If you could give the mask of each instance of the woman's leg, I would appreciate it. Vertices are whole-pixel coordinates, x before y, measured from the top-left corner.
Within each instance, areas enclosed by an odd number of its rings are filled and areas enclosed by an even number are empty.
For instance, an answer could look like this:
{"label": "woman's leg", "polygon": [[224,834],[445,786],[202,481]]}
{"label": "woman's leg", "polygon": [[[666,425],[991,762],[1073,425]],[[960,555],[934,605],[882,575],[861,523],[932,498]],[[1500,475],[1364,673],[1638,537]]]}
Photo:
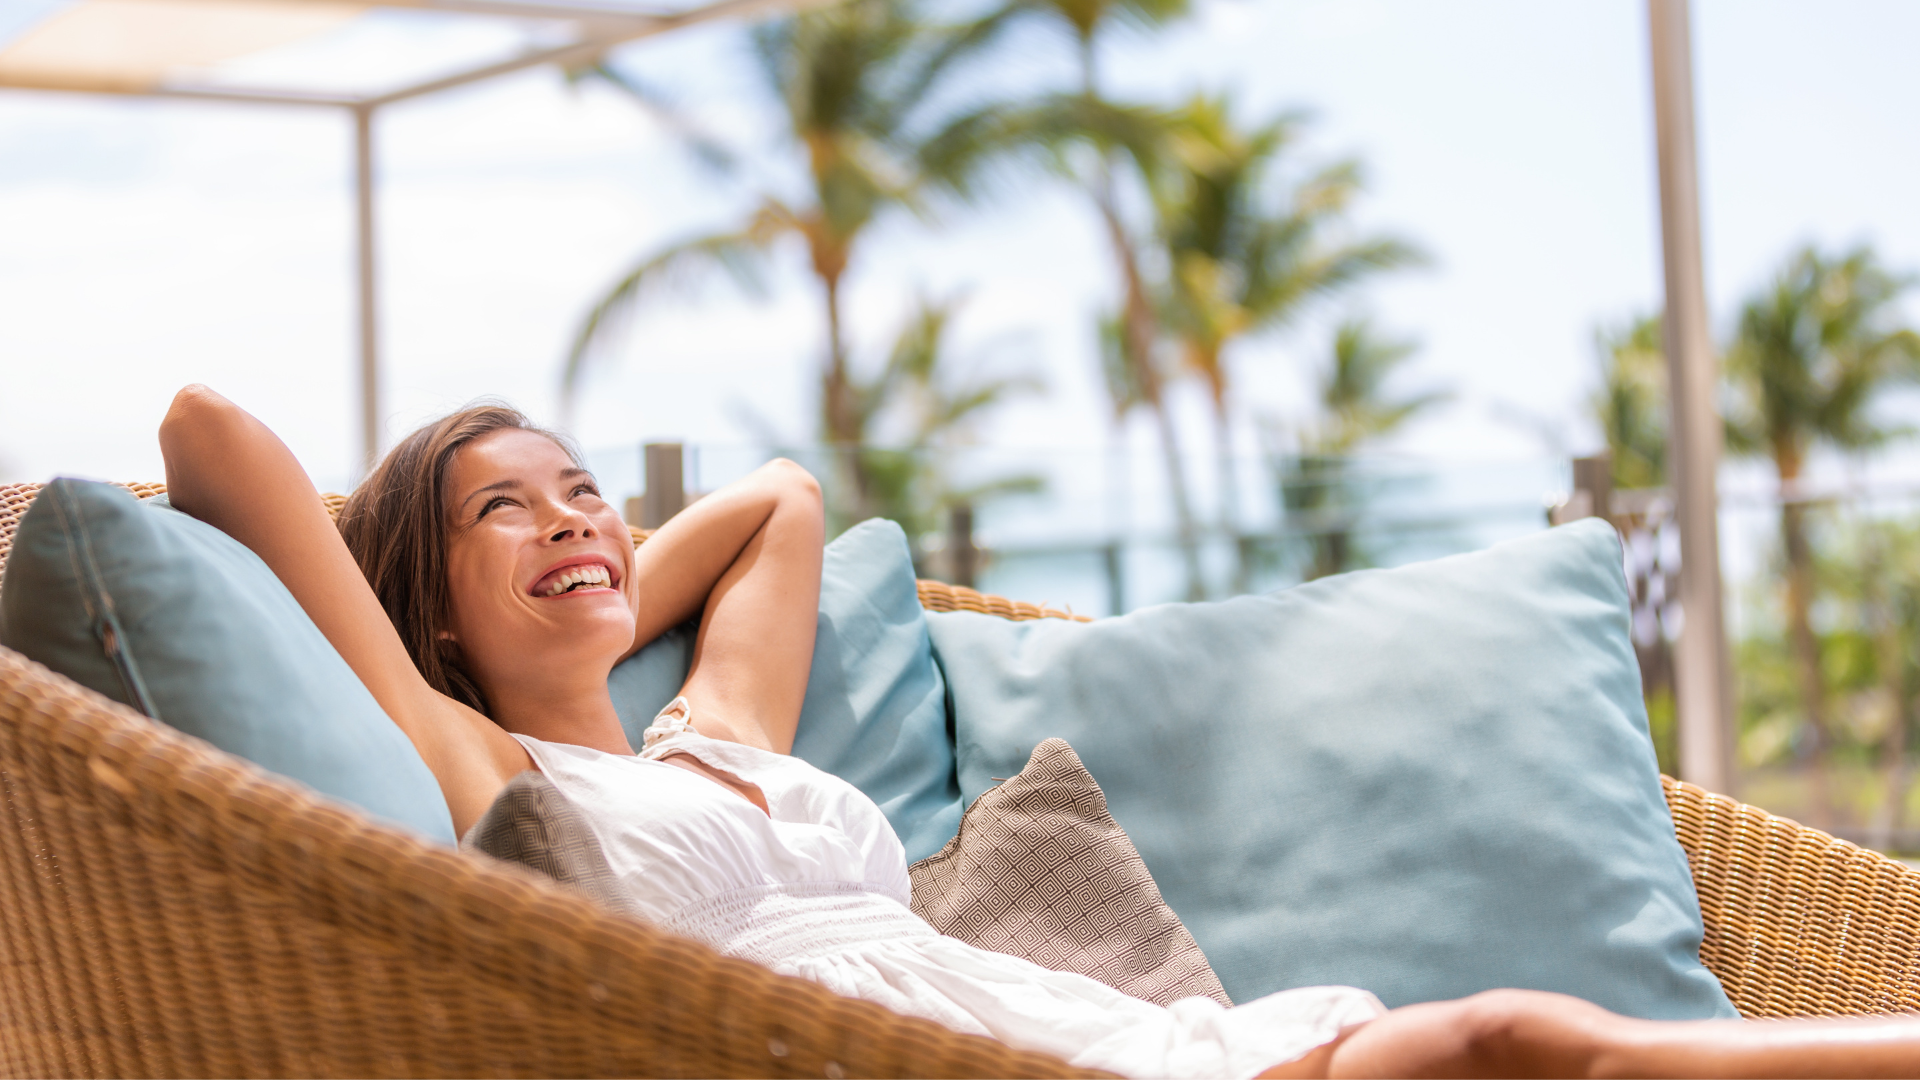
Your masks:
{"label": "woman's leg", "polygon": [[1920,1077],[1920,1016],[1758,1021],[1654,1022],[1622,1017],[1578,999],[1547,992],[1495,991],[1465,999],[1406,1007],[1354,1029],[1299,1059],[1269,1071],[1265,1076],[1393,1077]]}

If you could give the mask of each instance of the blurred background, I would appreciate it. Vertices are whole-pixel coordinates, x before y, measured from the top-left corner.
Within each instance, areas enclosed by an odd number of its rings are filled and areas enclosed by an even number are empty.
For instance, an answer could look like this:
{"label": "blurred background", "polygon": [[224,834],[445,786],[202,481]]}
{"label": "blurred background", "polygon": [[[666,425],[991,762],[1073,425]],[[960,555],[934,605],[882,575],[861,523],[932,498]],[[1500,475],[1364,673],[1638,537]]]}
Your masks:
{"label": "blurred background", "polygon": [[[690,6],[487,0],[5,0],[0,13],[0,481],[161,477],[153,430],[174,389],[209,382],[280,432],[324,490],[348,490],[376,446],[477,397],[499,397],[572,434],[636,525],[784,453],[822,477],[836,530],[873,514],[902,522],[923,574],[1098,616],[1174,600],[1217,598],[1479,548],[1591,512],[1622,528],[1649,712],[1664,767],[1676,769],[1674,646],[1681,631],[1647,6],[1630,0],[1017,0],[895,0]],[[1718,469],[1733,794],[1888,851],[1920,851],[1920,793],[1910,781],[1920,677],[1920,291],[1920,146],[1909,57],[1920,8],[1887,0],[1700,0],[1691,11],[1704,274],[1726,454]]]}

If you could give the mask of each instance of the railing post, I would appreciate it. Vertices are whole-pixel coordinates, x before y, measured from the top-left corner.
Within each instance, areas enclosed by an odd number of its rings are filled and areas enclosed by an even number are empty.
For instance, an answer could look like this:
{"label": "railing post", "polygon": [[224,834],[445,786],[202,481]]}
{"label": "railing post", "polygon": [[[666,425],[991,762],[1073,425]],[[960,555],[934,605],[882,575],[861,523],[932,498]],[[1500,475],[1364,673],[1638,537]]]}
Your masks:
{"label": "railing post", "polygon": [[971,588],[975,586],[980,552],[973,539],[974,508],[970,503],[960,502],[949,507],[949,528],[945,548],[948,572],[953,584]]}
{"label": "railing post", "polygon": [[643,466],[644,490],[641,500],[640,527],[647,529],[658,528],[685,507],[683,444],[676,442],[646,443],[643,447]]}
{"label": "railing post", "polygon": [[1126,613],[1123,556],[1122,543],[1116,539],[1109,542],[1101,548],[1109,601],[1108,610],[1109,615],[1119,615]]}
{"label": "railing post", "polygon": [[1588,517],[1598,517],[1612,522],[1612,465],[1610,453],[1604,451],[1598,455],[1571,459],[1573,489],[1564,503],[1549,508],[1548,519],[1550,525],[1557,525]]}

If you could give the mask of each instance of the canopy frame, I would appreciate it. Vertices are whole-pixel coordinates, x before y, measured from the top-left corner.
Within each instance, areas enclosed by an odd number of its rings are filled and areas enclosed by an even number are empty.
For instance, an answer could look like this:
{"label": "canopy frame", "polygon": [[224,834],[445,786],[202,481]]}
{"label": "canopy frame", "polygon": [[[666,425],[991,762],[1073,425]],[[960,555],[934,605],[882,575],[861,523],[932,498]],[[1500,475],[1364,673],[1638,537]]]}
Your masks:
{"label": "canopy frame", "polygon": [[[380,92],[358,95],[184,81],[142,86],[102,79],[26,76],[0,72],[0,88],[249,104],[340,109],[350,114],[353,123],[355,258],[360,448],[354,471],[361,476],[377,462],[381,450],[382,410],[376,215],[377,179],[374,138],[374,117],[381,108],[549,64],[570,65],[591,63],[616,46],[701,23],[823,6],[834,0],[717,0],[681,11],[648,13],[577,2],[520,2],[516,0],[372,0],[368,6],[576,21],[581,31],[572,41],[531,48],[511,57]],[[294,3],[322,2],[318,0],[281,0]]]}

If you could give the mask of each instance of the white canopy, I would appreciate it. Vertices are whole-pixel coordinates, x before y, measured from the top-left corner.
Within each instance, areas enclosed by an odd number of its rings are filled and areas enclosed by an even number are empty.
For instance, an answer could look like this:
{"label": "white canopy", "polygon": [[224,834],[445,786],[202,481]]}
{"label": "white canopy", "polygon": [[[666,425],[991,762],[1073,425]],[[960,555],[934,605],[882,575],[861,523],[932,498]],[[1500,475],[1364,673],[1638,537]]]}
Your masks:
{"label": "white canopy", "polygon": [[356,128],[360,426],[363,468],[378,458],[381,423],[374,218],[373,115],[382,106],[544,64],[582,65],[594,62],[613,46],[695,23],[815,6],[828,0],[676,0],[647,4],[626,0],[0,0],[0,88],[113,94],[336,108],[351,112]]}
{"label": "white canopy", "polygon": [[798,6],[793,0],[718,0],[641,4],[627,0],[36,0],[11,0],[0,12],[0,87],[186,97],[369,108],[540,64],[589,62],[613,45],[699,22]]}

